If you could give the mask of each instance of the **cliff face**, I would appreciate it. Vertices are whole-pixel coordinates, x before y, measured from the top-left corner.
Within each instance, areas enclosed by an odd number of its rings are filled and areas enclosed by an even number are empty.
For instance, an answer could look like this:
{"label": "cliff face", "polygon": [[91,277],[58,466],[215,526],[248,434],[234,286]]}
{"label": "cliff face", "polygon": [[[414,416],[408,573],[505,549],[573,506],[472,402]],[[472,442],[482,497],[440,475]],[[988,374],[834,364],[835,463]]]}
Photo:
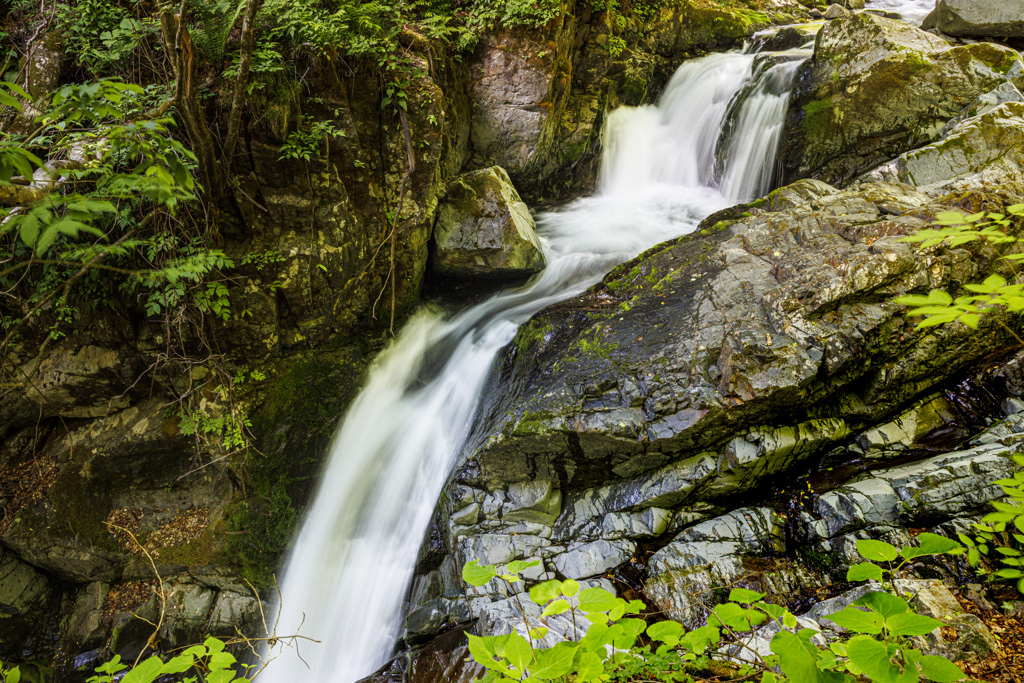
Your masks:
{"label": "cliff face", "polygon": [[[0,655],[5,661],[65,656],[64,667],[78,654],[135,656],[153,630],[144,622],[159,610],[150,556],[171,593],[160,634],[162,646],[182,645],[207,632],[225,634],[257,626],[259,592],[266,588],[301,510],[336,422],[356,392],[368,364],[385,339],[394,306],[397,321],[416,303],[427,270],[433,226],[450,180],[467,171],[503,165],[528,205],[558,201],[593,188],[604,116],[614,106],[650,101],[676,65],[688,56],[735,45],[755,30],[800,14],[801,7],[784,3],[763,12],[699,2],[684,2],[613,24],[610,14],[564,8],[560,19],[537,30],[499,30],[486,35],[468,56],[408,32],[399,39],[419,75],[406,85],[408,134],[416,167],[409,172],[406,136],[372,68],[316,63],[305,84],[317,97],[303,109],[247,121],[230,182],[233,206],[223,208],[222,246],[236,265],[227,284],[232,317],[206,320],[201,328],[153,323],[130,299],[68,312],[72,333],[53,336],[45,323],[29,324],[8,355],[30,380],[0,394],[0,467],[3,499]],[[284,149],[291,131],[319,124],[330,129],[308,158],[289,158]],[[391,273],[391,224],[397,211],[394,269]]]}

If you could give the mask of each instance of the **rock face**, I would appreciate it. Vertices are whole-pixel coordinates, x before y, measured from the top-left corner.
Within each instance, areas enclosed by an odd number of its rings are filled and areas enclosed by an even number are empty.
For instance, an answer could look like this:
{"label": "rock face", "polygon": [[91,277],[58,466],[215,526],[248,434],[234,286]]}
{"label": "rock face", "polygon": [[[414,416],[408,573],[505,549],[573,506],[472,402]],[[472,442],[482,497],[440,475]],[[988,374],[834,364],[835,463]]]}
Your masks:
{"label": "rock face", "polygon": [[[749,205],[728,210],[706,221],[700,232],[659,246],[621,266],[581,297],[544,310],[523,327],[498,364],[499,390],[488,395],[474,435],[437,514],[450,555],[418,583],[417,604],[428,605],[439,628],[471,618],[458,599],[457,567],[470,560],[501,565],[516,559],[541,560],[531,581],[557,576],[616,576],[620,590],[639,577],[647,603],[695,626],[715,603],[714,589],[739,582],[789,601],[843,577],[858,538],[882,538],[898,545],[912,544],[911,527],[955,534],[988,509],[988,502],[1004,494],[995,481],[1010,475],[1024,416],[1015,414],[953,450],[935,444],[965,438],[947,381],[962,375],[996,349],[1012,346],[991,320],[983,338],[953,325],[917,333],[890,299],[905,292],[957,286],[978,277],[978,263],[996,263],[993,245],[937,250],[924,258],[899,239],[943,211],[995,209],[1024,192],[1015,176],[1004,174],[983,193],[951,195],[884,181],[858,185],[844,191],[815,180],[801,180]],[[467,593],[481,633],[513,629],[515,609],[504,596],[476,590]],[[792,505],[778,502],[778,487],[815,468],[824,470],[803,480]],[[1013,103],[959,123],[951,137],[989,117],[1004,116]],[[980,178],[990,169],[984,159],[958,178]],[[655,542],[653,555],[640,550],[649,538]],[[953,645],[933,642],[934,653]]]}
{"label": "rock face", "polygon": [[451,181],[440,209],[434,231],[436,246],[434,266],[438,272],[451,275],[500,277],[505,276],[521,276],[537,272],[544,267],[544,259],[528,207],[523,203],[504,170],[497,166],[466,174]]}
{"label": "rock face", "polygon": [[973,36],[1014,37],[1024,36],[1024,0],[938,0],[935,10],[924,20],[923,28],[936,28],[946,34],[953,36]]}
{"label": "rock face", "polygon": [[983,189],[994,183],[1007,183],[1018,191],[1024,184],[1024,102],[1010,102],[999,106],[982,115],[965,119],[954,127],[944,140],[903,154],[894,162],[870,174],[876,178],[890,177],[898,181],[917,186],[934,193],[944,193]]}
{"label": "rock face", "polygon": [[1024,64],[1016,51],[987,42],[953,47],[940,38],[903,23],[866,13],[844,15],[826,24],[817,39],[814,55],[801,69],[790,107],[783,161],[788,179],[811,176],[838,185],[902,153],[937,138],[945,123],[981,95],[1007,82],[1019,80],[1024,72]]}

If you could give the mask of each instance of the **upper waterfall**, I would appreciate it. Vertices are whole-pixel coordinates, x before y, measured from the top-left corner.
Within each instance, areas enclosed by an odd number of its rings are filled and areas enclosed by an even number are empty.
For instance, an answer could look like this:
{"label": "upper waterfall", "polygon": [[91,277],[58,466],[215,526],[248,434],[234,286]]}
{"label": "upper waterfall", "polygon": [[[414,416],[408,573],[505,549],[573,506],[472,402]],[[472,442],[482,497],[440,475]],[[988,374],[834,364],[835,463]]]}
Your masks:
{"label": "upper waterfall", "polygon": [[[730,52],[688,62],[679,68],[657,106],[618,109],[608,119],[599,193],[539,218],[542,245],[549,266],[522,289],[502,293],[450,319],[430,308],[417,313],[372,368],[367,385],[348,412],[332,444],[318,490],[289,556],[281,588],[279,634],[299,632],[320,642],[284,652],[262,676],[271,683],[299,681],[349,683],[371,673],[387,660],[402,630],[403,601],[412,578],[418,551],[441,491],[471,429],[480,396],[500,350],[512,339],[518,326],[543,307],[581,293],[615,265],[662,241],[693,231],[704,216],[742,200],[751,199],[769,189],[788,96],[788,79],[795,72],[792,64],[756,65],[757,55]],[[722,127],[731,110],[736,112],[726,150],[719,149]],[[741,92],[745,100],[730,106]]]}

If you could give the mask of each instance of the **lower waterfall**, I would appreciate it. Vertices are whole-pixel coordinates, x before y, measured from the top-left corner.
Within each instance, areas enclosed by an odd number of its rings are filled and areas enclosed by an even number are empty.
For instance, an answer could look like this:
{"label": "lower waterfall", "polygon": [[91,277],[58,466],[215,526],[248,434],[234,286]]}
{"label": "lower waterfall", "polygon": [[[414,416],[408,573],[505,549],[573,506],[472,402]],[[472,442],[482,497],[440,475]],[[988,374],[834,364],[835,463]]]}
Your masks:
{"label": "lower waterfall", "polygon": [[[480,396],[499,351],[514,337],[518,326],[544,307],[582,292],[615,265],[660,242],[693,231],[702,218],[719,209],[757,197],[769,189],[796,62],[788,61],[765,68],[754,54],[727,53],[686,62],[676,72],[657,106],[618,109],[607,121],[599,193],[539,217],[538,228],[548,267],[523,288],[499,294],[447,320],[440,311],[426,309],[415,314],[371,369],[366,387],[352,404],[333,441],[317,491],[288,558],[283,576],[278,635],[298,633],[321,642],[268,653],[278,657],[260,677],[270,683],[351,683],[373,672],[388,659],[402,631],[402,610],[419,549],[438,498],[470,430]],[[731,134],[719,143],[726,116],[734,116]]]}

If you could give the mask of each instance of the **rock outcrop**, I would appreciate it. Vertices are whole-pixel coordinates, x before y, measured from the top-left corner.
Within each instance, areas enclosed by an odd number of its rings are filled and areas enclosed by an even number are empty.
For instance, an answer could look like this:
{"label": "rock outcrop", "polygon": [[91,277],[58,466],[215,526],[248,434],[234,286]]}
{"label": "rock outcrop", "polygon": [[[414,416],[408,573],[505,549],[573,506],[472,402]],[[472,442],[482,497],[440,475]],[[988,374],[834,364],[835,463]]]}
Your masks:
{"label": "rock outcrop", "polygon": [[537,272],[544,267],[544,258],[529,209],[521,200],[503,168],[496,166],[460,176],[449,183],[447,192],[439,210],[434,232],[436,247],[433,264],[438,273],[457,276],[520,277]]}
{"label": "rock outcrop", "polygon": [[1019,80],[1024,73],[1024,63],[1017,51],[987,42],[953,47],[942,39],[904,23],[865,13],[854,13],[827,22],[818,37],[813,58],[801,68],[796,93],[791,101],[783,158],[787,179],[811,177],[840,185],[905,151],[936,140],[946,122],[983,94],[1006,83]]}
{"label": "rock outcrop", "polygon": [[935,9],[924,21],[922,28],[936,28],[946,35],[972,37],[1017,37],[1024,36],[1024,3],[1020,0],[938,0]]}

